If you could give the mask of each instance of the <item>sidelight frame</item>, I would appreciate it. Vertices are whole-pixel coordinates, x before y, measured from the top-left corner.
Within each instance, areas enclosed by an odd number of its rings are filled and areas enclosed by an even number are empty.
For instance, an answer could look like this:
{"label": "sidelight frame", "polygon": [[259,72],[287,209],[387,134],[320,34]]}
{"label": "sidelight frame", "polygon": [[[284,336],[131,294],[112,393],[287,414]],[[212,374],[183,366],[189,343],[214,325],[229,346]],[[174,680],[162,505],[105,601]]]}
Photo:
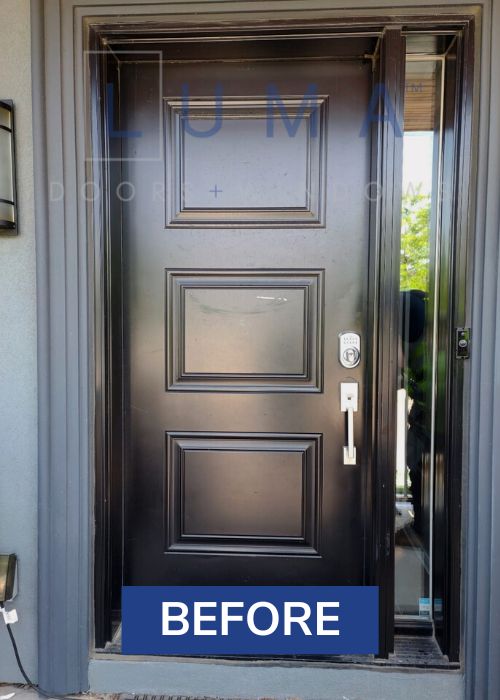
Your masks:
{"label": "sidelight frame", "polygon": [[[93,511],[94,467],[109,454],[109,445],[102,434],[107,385],[93,379],[104,379],[99,364],[106,355],[106,338],[101,335],[104,310],[101,304],[107,293],[100,275],[104,254],[105,226],[108,214],[100,206],[82,205],[76,192],[85,178],[84,154],[88,152],[94,126],[89,107],[90,98],[75,79],[94,69],[83,64],[83,49],[89,45],[93,31],[142,31],[147,34],[159,24],[199,26],[219,18],[219,28],[232,21],[240,26],[242,16],[261,31],[262,23],[255,18],[264,12],[276,27],[306,25],[309,29],[326,24],[333,31],[363,31],[363,27],[392,23],[427,29],[438,26],[473,28],[479,17],[477,7],[441,8],[431,17],[424,15],[425,8],[392,9],[385,15],[378,5],[376,9],[345,12],[332,9],[332,3],[308,3],[294,14],[275,4],[252,15],[251,3],[235,3],[232,13],[220,3],[190,2],[158,12],[158,6],[123,2],[86,0],[33,0],[34,106],[37,197],[36,203],[38,244],[37,259],[39,280],[40,456],[40,478],[39,681],[45,689],[61,693],[87,689],[89,650],[93,648],[91,627],[87,623],[92,606]],[[464,216],[460,228],[460,278],[470,282],[472,237],[466,231],[473,222],[474,199],[467,178],[474,165],[473,110],[470,102],[458,151],[459,168],[457,190],[465,195],[458,205]],[[63,203],[49,203],[47,183],[62,180],[67,195]],[[96,503],[96,536],[101,538],[99,528],[111,522],[104,502]],[[464,315],[470,318],[470,292],[465,293]],[[104,490],[109,484],[109,473],[97,475]],[[460,420],[454,425],[455,434],[459,434],[463,413],[459,405]],[[216,14],[202,14],[214,4]],[[304,23],[304,13],[317,19]],[[474,648],[475,640],[469,640],[469,648]],[[457,446],[460,461],[464,452]],[[477,61],[470,70],[477,71]]]}

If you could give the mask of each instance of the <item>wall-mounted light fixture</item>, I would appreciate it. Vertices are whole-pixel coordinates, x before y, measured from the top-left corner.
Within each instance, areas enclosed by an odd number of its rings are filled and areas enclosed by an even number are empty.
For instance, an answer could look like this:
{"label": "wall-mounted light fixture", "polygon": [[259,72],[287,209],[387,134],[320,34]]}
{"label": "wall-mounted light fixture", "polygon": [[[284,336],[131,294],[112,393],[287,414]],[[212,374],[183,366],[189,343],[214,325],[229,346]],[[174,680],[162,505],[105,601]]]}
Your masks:
{"label": "wall-mounted light fixture", "polygon": [[0,234],[16,234],[17,224],[16,191],[15,168],[14,137],[14,113],[12,100],[0,100]]}

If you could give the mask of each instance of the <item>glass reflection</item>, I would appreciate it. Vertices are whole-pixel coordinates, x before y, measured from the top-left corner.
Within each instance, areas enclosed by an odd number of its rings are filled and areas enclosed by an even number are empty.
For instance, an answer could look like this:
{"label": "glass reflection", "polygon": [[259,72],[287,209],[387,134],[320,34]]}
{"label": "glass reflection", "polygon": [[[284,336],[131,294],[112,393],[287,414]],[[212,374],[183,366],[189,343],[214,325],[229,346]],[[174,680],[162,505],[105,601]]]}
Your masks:
{"label": "glass reflection", "polygon": [[304,340],[305,332],[306,296],[303,288],[295,289],[268,289],[238,288],[229,286],[225,288],[196,288],[187,290],[184,297],[185,315],[185,371],[200,374],[239,374],[256,375],[287,374],[300,376],[305,372]]}
{"label": "glass reflection", "polygon": [[437,199],[441,134],[441,106],[442,64],[440,60],[409,59],[407,63],[407,79],[405,95],[405,126],[403,150],[403,187],[401,233],[399,387],[397,400],[398,430],[396,477],[395,538],[395,615],[430,619],[432,606],[431,575],[433,451],[434,400],[433,395],[435,357],[433,324],[434,320],[435,256],[437,237]]}

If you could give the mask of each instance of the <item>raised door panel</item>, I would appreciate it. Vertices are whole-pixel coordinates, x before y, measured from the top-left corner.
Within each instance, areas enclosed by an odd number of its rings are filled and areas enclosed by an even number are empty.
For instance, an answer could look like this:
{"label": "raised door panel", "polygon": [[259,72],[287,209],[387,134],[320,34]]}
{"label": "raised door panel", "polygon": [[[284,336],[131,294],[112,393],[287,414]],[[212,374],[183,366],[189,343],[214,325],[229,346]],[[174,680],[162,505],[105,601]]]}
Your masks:
{"label": "raised door panel", "polygon": [[272,270],[264,271],[236,270],[213,271],[207,270],[166,270],[167,310],[167,390],[205,391],[284,392],[290,391],[317,392],[322,390],[323,362],[323,270]]}
{"label": "raised door panel", "polygon": [[219,100],[199,98],[165,100],[166,198],[166,214],[167,226],[225,227],[230,226],[271,227],[324,226],[324,206],[327,98],[315,95],[310,97],[280,97],[274,101],[269,99],[224,97]]}
{"label": "raised door panel", "polygon": [[166,498],[166,551],[212,553],[318,555],[319,495],[321,480],[321,435],[167,433]]}

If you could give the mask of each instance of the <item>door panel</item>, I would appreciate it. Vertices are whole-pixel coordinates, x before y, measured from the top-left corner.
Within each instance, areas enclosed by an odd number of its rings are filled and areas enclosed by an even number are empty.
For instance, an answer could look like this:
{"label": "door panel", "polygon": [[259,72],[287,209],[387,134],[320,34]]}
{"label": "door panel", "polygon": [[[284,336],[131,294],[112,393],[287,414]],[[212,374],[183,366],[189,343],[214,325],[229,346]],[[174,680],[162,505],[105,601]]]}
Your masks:
{"label": "door panel", "polygon": [[168,522],[165,527],[170,538],[165,546],[167,551],[256,554],[317,555],[319,476],[321,445],[321,435],[247,435],[235,438],[233,434],[182,434],[167,434],[167,469],[169,480]]}
{"label": "door panel", "polygon": [[167,271],[167,301],[168,317],[167,340],[167,388],[179,390],[208,391],[321,391],[323,375],[323,346],[322,341],[324,272],[311,270],[270,271],[197,269],[199,270]]}
{"label": "door panel", "polygon": [[[123,202],[123,278],[125,437],[124,516],[124,583],[132,585],[193,584],[362,584],[365,580],[365,488],[368,463],[365,404],[370,398],[364,383],[368,318],[369,225],[370,137],[360,135],[371,91],[371,66],[361,61],[303,60],[292,60],[166,64],[162,72],[152,63],[124,64],[121,71],[121,128],[142,135],[123,139],[123,176],[134,196]],[[345,466],[346,414],[340,412],[340,382],[358,382],[360,403],[354,422],[357,465]],[[338,361],[338,334],[349,329],[361,335],[361,361],[355,369],[345,370]],[[181,97],[189,90],[189,110],[187,115]],[[318,98],[304,101],[314,85]],[[156,97],[161,82],[161,119]],[[222,107],[216,92],[223,89]]]}
{"label": "door panel", "polygon": [[[324,204],[327,97],[316,94],[313,105],[302,96],[292,98],[272,93],[271,99],[256,97],[238,98],[224,93],[222,98],[210,100],[189,94],[189,118],[185,114],[186,100],[165,100],[165,108],[167,136],[170,146],[169,168],[170,174],[170,190],[167,202],[171,205],[169,220],[171,224],[191,226],[298,226],[322,224]],[[216,181],[225,181],[225,189],[220,192],[210,189]],[[235,179],[224,177],[230,167]],[[211,133],[222,124],[223,128]],[[293,149],[289,146],[293,137]]]}

